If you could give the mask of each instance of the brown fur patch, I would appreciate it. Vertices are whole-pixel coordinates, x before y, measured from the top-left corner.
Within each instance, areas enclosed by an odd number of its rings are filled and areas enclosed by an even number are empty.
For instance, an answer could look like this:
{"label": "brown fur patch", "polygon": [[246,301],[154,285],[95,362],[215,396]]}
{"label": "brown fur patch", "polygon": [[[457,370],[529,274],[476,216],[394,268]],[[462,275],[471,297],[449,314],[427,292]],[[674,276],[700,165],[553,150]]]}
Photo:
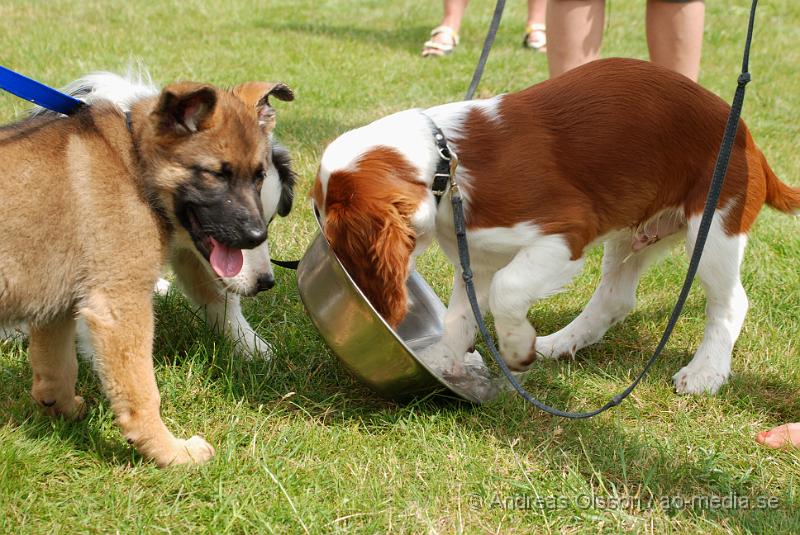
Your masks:
{"label": "brown fur patch", "polygon": [[[356,283],[376,309],[392,327],[396,327],[407,313],[406,281],[409,275],[409,259],[415,245],[416,236],[409,222],[411,216],[427,193],[426,185],[416,182],[417,169],[394,149],[379,147],[368,152],[358,161],[354,170],[333,172],[329,178],[325,206],[324,232],[334,251]],[[318,179],[314,189],[315,198],[322,197]]]}
{"label": "brown fur patch", "polygon": [[[681,207],[688,218],[702,211],[729,109],[723,100],[682,76],[642,61],[617,59],[598,61],[517,93],[504,96],[499,108],[501,126],[478,109],[471,112],[465,122],[464,135],[454,141],[461,165],[471,178],[468,228],[509,227],[522,222],[534,222],[547,234],[565,234],[575,259],[581,256],[585,247],[600,236],[616,229],[635,228],[666,208]],[[765,199],[766,185],[776,180],[754,143],[744,123],[740,122],[719,206],[730,206],[725,227],[730,234],[748,231]]]}

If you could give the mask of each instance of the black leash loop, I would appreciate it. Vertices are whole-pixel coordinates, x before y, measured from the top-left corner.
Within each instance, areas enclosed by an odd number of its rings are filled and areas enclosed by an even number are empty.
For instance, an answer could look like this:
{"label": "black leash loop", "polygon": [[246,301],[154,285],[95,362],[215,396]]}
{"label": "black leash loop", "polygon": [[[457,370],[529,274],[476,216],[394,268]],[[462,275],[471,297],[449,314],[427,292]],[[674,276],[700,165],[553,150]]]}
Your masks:
{"label": "black leash loop", "polygon": [[275,265],[288,269],[293,270],[297,270],[300,260],[289,261],[285,261],[281,260],[271,259],[271,262]]}
{"label": "black leash loop", "polygon": [[481,54],[475,70],[473,74],[472,80],[466,93],[464,100],[471,100],[474,96],[476,90],[482,76],[489,53],[494,41],[501,19],[505,4],[505,0],[497,0],[493,16],[486,36]]}
{"label": "black leash loop", "polygon": [[478,304],[472,279],[462,199],[457,187],[451,187],[454,224],[457,237],[462,274],[470,304],[481,334],[495,361],[513,387],[525,400],[539,409],[552,415],[572,419],[584,419],[592,417],[620,404],[636,387],[646,375],[665,347],[679,318],[695,277],[724,181],[745,95],[745,86],[752,79],[748,70],[750,47],[753,31],[757,0],[753,0],[751,8],[742,66],[742,71],[737,80],[737,86],[718,155],[692,256],[684,283],[665,330],[654,352],[632,384],[615,396],[600,408],[586,412],[573,412],[563,411],[549,406],[532,397],[518,382],[508,368],[493,342],[484,321]]}

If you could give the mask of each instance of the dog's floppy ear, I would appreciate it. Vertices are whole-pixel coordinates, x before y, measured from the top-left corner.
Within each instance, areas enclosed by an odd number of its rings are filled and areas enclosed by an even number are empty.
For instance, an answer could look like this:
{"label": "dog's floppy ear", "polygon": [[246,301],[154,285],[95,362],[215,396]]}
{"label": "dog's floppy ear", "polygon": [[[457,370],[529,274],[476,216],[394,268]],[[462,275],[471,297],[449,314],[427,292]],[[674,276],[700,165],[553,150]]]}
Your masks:
{"label": "dog's floppy ear", "polygon": [[215,89],[208,85],[188,82],[167,85],[162,91],[154,113],[158,122],[160,132],[187,135],[204,129],[210,126],[210,121],[217,103],[217,94]]}
{"label": "dog's floppy ear", "polygon": [[296,181],[296,174],[292,168],[290,155],[288,150],[278,143],[273,143],[272,154],[272,161],[278,173],[281,189],[280,199],[277,208],[277,213],[282,217],[287,216],[292,208],[294,193],[294,188]]}
{"label": "dog's floppy ear", "polygon": [[259,123],[264,131],[271,131],[275,125],[275,109],[269,104],[269,96],[271,95],[283,101],[290,101],[294,100],[294,93],[287,85],[281,82],[247,82],[234,87],[232,90],[232,94],[249,106],[255,108]]}
{"label": "dog's floppy ear", "polygon": [[325,214],[324,232],[337,256],[343,263],[354,280],[373,306],[392,328],[396,328],[406,316],[408,307],[406,282],[409,276],[409,260],[415,244],[415,234],[402,214],[403,208],[392,203],[362,203],[355,197],[348,201],[328,203]]}

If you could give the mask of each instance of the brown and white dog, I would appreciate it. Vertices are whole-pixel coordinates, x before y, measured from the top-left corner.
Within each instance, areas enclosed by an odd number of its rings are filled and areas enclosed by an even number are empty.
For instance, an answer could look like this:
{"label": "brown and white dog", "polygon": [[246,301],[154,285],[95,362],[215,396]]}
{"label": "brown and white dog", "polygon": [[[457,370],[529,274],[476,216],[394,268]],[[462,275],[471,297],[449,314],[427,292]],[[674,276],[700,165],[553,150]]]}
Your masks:
{"label": "brown and white dog", "polygon": [[[468,238],[479,305],[493,314],[502,356],[514,371],[525,371],[538,353],[550,357],[569,355],[596,341],[635,306],[637,283],[642,272],[683,234],[691,252],[730,106],[687,78],[647,62],[623,59],[599,60],[519,92],[491,98],[399,112],[338,137],[324,152],[312,195],[324,221],[324,231],[335,252],[378,311],[395,327],[406,314],[405,282],[415,258],[436,238],[456,270],[442,341],[425,350],[459,362],[473,344],[477,328],[466,298],[459,265],[451,206],[446,197],[437,207],[430,188],[439,158],[431,124],[440,127],[459,158],[456,180],[464,197]],[[716,392],[729,376],[731,353],[749,306],[739,276],[748,232],[764,202],[787,214],[800,210],[800,190],[786,186],[773,173],[744,123],[740,121],[726,180],[698,273],[707,297],[706,333],[692,361],[673,376],[678,393]],[[575,320],[554,334],[538,338],[526,315],[533,302],[559,291],[581,269],[586,249],[599,241],[605,244],[601,282],[587,306]]]}

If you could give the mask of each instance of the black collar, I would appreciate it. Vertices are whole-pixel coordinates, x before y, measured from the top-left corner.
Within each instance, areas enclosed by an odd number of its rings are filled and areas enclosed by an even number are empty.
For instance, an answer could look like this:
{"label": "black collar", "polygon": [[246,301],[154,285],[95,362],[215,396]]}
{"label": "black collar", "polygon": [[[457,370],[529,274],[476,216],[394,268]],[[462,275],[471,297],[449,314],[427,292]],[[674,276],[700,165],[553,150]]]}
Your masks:
{"label": "black collar", "polygon": [[124,111],[126,126],[128,130],[131,134],[133,133],[132,116],[131,112],[129,111]]}
{"label": "black collar", "polygon": [[448,187],[454,167],[454,156],[448,145],[447,140],[442,131],[428,115],[424,114],[429,121],[433,132],[433,136],[437,147],[437,151],[439,156],[431,187],[437,206]]}

